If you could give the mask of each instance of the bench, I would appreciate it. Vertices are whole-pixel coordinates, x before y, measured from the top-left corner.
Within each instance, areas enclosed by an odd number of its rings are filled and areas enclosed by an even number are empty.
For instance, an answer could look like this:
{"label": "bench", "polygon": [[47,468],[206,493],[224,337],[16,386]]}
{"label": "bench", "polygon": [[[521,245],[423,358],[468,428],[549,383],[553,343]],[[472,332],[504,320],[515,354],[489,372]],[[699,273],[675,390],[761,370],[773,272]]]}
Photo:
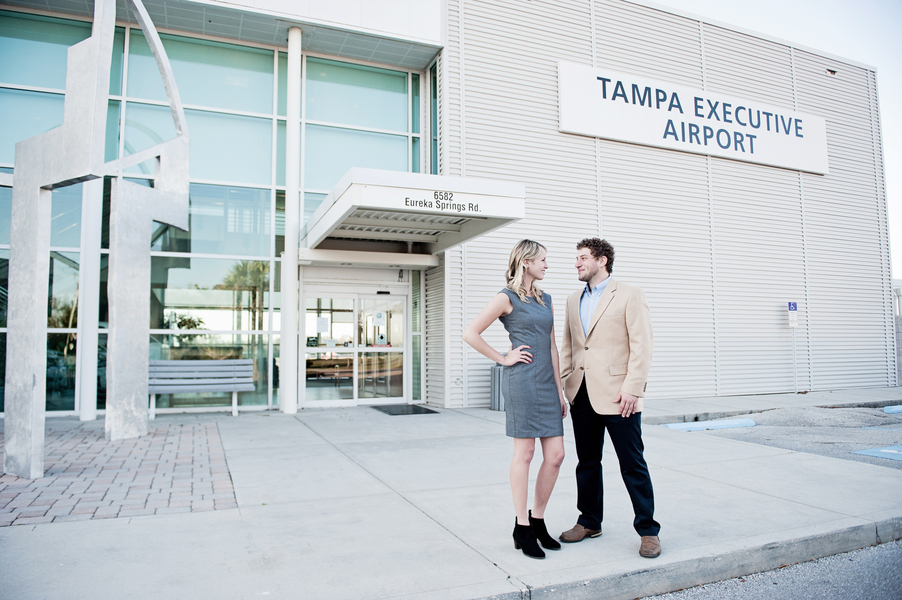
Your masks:
{"label": "bench", "polygon": [[232,360],[150,360],[149,365],[149,382],[148,391],[150,395],[149,419],[155,419],[156,395],[162,394],[212,392],[232,392],[232,416],[238,416],[237,393],[244,391],[254,391],[254,359],[234,359]]}

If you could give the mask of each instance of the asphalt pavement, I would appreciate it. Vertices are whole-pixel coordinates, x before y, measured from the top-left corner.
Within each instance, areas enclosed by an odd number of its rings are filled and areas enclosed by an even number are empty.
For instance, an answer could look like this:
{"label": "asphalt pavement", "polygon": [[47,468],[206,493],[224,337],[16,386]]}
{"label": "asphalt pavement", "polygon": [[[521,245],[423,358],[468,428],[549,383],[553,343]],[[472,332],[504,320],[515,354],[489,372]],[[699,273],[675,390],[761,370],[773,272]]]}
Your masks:
{"label": "asphalt pavement", "polygon": [[899,600],[902,595],[902,543],[898,541],[839,554],[770,571],[699,586],[685,590],[646,598],[645,600],[885,600]]}
{"label": "asphalt pavement", "polygon": [[[148,492],[170,512],[128,517],[123,508],[109,519],[0,526],[0,563],[3,567],[2,596],[19,599],[151,597],[213,599],[289,598],[370,599],[393,598],[638,598],[773,569],[902,538],[902,481],[897,468],[657,426],[672,421],[697,421],[762,411],[819,406],[902,405],[902,387],[839,392],[657,401],[649,400],[643,415],[643,436],[656,494],[656,517],[662,524],[663,555],[653,561],[638,556],[639,538],[631,527],[632,513],[612,452],[604,460],[606,511],[603,536],[567,546],[542,561],[530,560],[512,547],[513,514],[508,479],[512,443],[504,434],[504,414],[484,409],[439,410],[431,414],[391,416],[368,407],[304,410],[293,416],[274,412],[158,416],[168,430],[204,428],[204,436],[177,436],[186,441],[169,468],[162,454]],[[171,512],[175,493],[152,487],[189,463],[191,447],[223,452],[237,507],[222,506],[200,512]],[[569,420],[565,430],[566,458],[545,518],[551,532],[567,530],[576,520],[575,452]],[[53,419],[53,429],[98,427],[71,419]]]}

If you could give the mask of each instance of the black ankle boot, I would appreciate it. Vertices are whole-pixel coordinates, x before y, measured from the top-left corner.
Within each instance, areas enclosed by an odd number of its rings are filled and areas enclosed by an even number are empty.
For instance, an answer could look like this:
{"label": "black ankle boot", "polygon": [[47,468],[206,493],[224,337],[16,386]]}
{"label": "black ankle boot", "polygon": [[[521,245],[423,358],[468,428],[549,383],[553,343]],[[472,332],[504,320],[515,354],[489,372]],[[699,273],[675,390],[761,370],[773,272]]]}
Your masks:
{"label": "black ankle boot", "polygon": [[545,554],[538,544],[536,536],[532,526],[526,526],[518,524],[515,517],[515,526],[513,534],[515,549],[522,549],[523,553],[530,558],[541,559],[545,559]]}
{"label": "black ankle boot", "polygon": [[529,520],[537,539],[543,547],[549,550],[561,550],[561,544],[551,536],[549,534],[545,525],[544,519],[533,518],[530,509],[529,514]]}

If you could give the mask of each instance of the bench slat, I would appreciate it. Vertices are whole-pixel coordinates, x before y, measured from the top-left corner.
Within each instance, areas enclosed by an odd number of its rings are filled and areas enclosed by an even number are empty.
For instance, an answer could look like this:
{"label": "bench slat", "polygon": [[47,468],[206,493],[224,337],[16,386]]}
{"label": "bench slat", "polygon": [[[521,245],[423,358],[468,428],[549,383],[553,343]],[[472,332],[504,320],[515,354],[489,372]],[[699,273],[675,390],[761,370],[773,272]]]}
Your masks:
{"label": "bench slat", "polygon": [[231,370],[219,371],[153,371],[149,372],[149,379],[179,379],[202,378],[206,377],[211,378],[248,377],[253,377],[253,369],[229,369]]}
{"label": "bench slat", "polygon": [[205,392],[232,392],[255,391],[256,387],[252,384],[241,384],[230,387],[226,387],[219,385],[178,386],[180,385],[162,386],[149,386],[148,390],[150,394],[194,393]]}
{"label": "bench slat", "polygon": [[253,364],[254,359],[239,359],[217,360],[212,359],[210,360],[150,360],[148,365],[153,366],[163,365],[161,366],[182,365],[227,365],[231,366],[240,365]]}

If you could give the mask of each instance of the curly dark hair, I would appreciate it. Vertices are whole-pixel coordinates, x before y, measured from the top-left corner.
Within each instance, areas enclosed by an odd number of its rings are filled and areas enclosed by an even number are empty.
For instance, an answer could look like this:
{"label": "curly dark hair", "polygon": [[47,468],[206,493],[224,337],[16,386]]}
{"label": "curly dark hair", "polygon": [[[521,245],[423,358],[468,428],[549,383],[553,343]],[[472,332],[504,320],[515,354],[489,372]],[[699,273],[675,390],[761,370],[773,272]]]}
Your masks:
{"label": "curly dark hair", "polygon": [[584,239],[577,243],[576,248],[578,250],[585,248],[589,249],[595,259],[599,259],[603,256],[607,257],[606,269],[608,274],[612,273],[615,252],[612,245],[606,240],[594,237]]}

